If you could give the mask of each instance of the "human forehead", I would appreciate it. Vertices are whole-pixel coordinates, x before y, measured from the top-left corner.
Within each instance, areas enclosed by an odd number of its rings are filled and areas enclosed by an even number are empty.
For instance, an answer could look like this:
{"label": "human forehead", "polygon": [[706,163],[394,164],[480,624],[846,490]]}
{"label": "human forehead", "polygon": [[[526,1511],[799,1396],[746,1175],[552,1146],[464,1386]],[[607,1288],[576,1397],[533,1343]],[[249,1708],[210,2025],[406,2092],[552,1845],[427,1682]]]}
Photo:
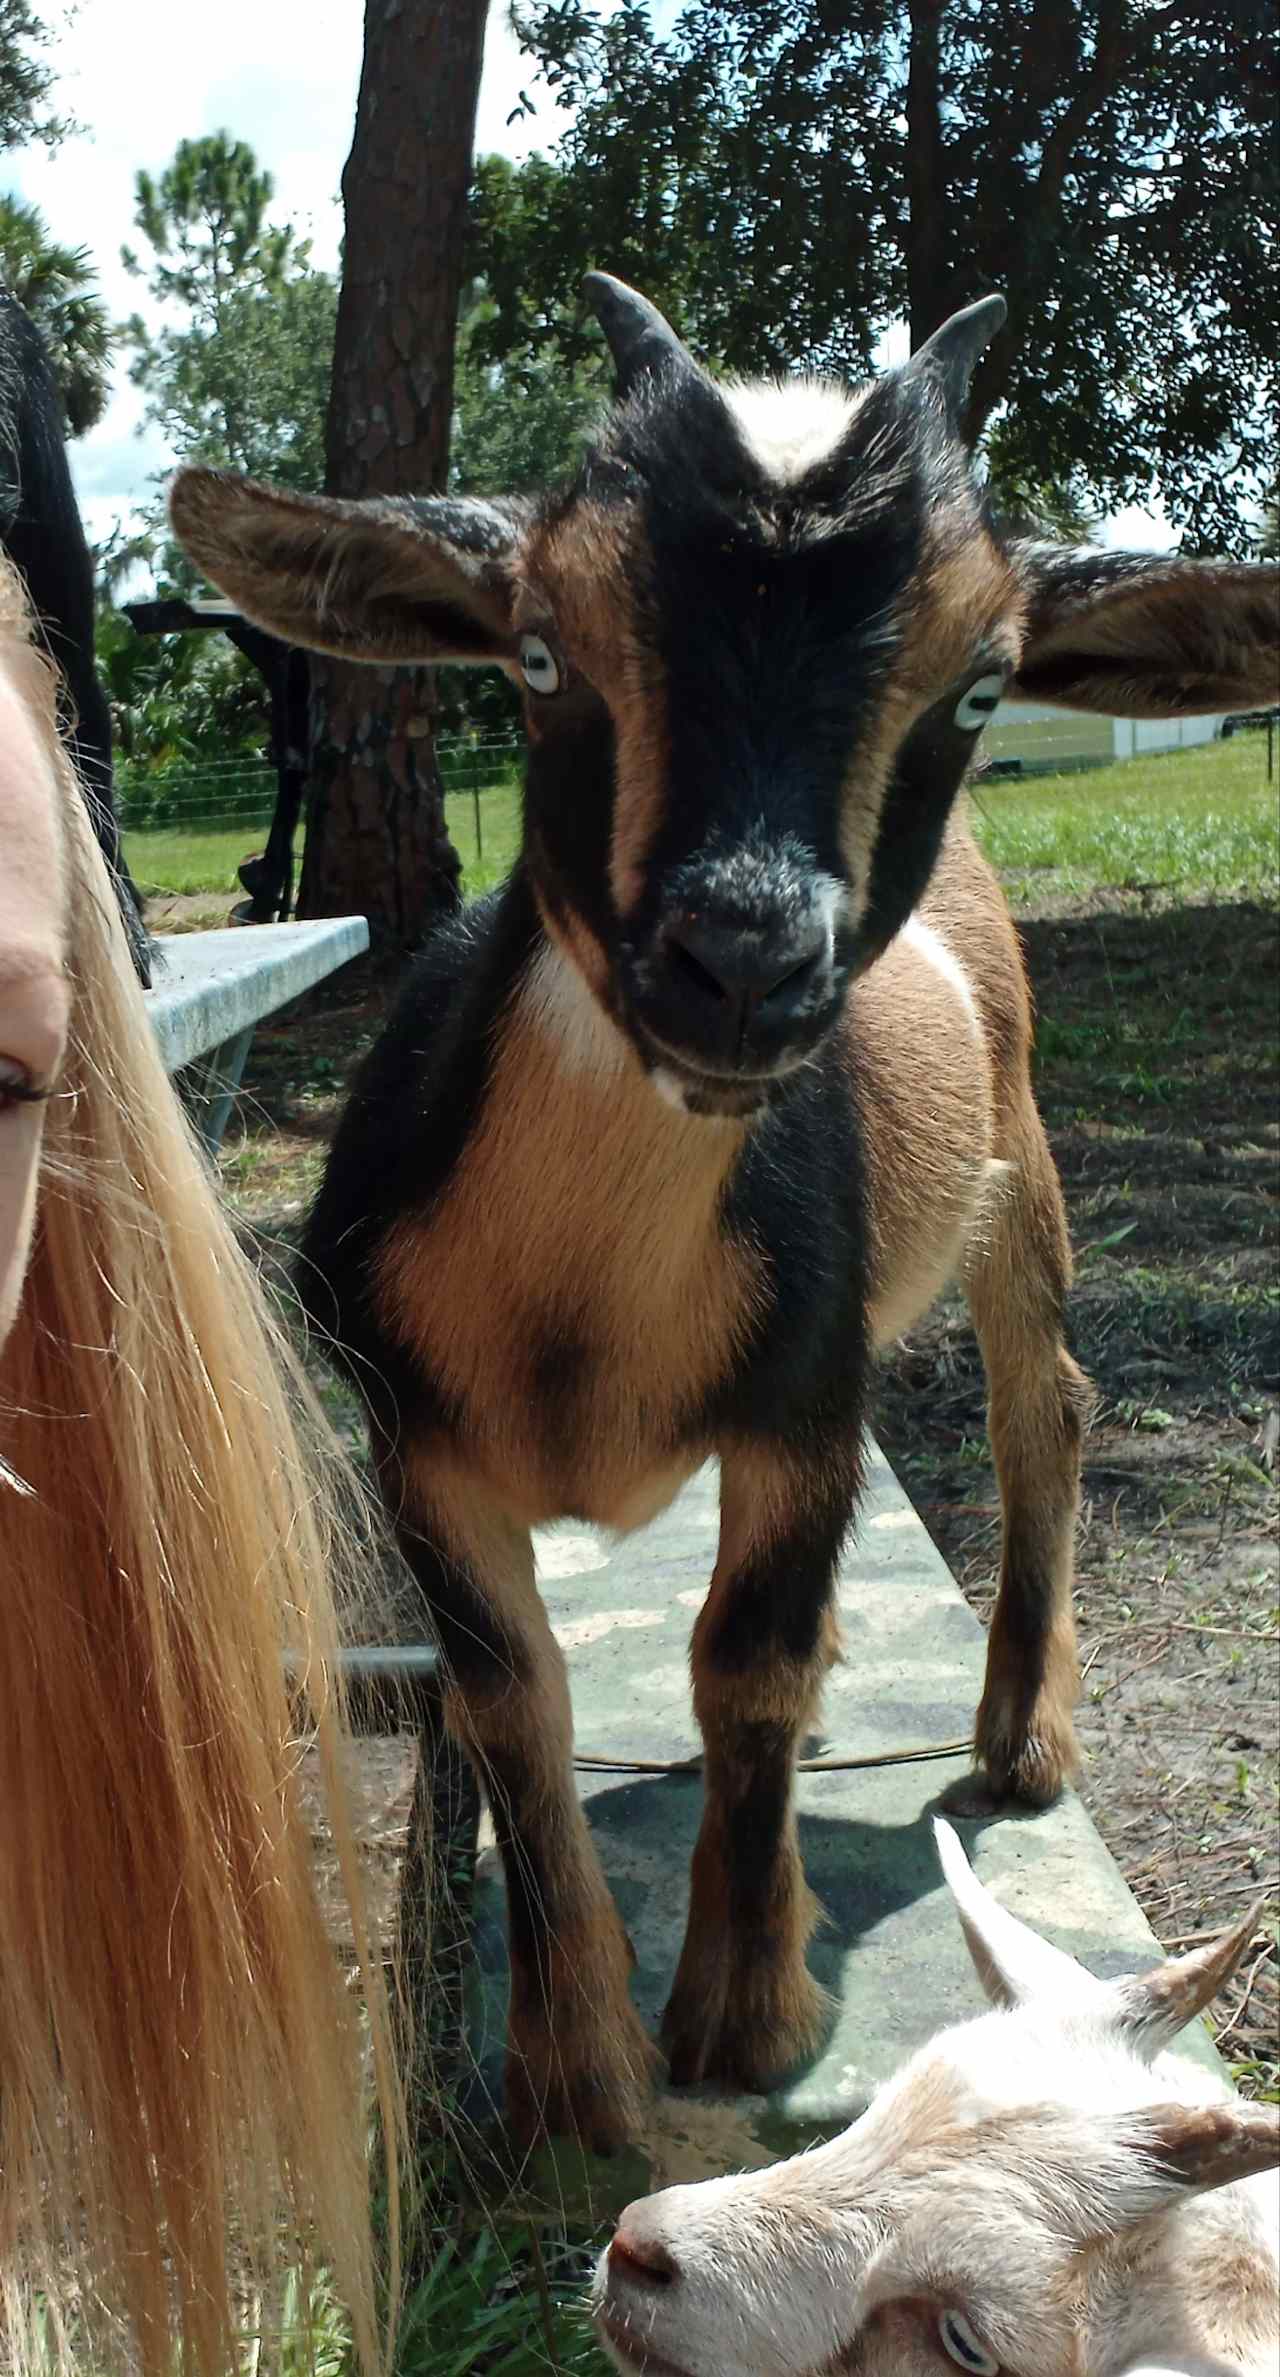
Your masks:
{"label": "human forehead", "polygon": [[23,654],[17,667],[0,659],[0,958],[7,943],[39,941],[51,934],[61,943],[63,891],[63,854],[58,812],[58,792],[51,753],[18,676],[27,659]]}

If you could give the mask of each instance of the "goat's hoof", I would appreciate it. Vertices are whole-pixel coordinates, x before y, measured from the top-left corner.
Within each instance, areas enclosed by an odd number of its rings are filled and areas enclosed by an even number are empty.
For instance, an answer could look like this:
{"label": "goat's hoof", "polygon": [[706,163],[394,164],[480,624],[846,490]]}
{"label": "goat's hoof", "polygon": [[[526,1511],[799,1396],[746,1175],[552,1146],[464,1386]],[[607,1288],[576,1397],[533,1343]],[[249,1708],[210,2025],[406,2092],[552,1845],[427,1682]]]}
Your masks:
{"label": "goat's hoof", "polygon": [[763,2093],[814,2055],[828,2026],[831,2000],[803,1967],[798,1974],[736,1975],[725,2002],[711,2006],[694,2002],[676,1985],[664,2015],[660,2035],[667,2058],[671,2085],[680,2087],[711,2083],[733,2092]]}
{"label": "goat's hoof", "polygon": [[1013,1806],[1043,1810],[1055,1802],[1079,1764],[1073,1734],[1064,1739],[1032,1734],[1014,1749],[1005,1743],[989,1749],[978,1736],[979,1765],[968,1775],[958,1778],[941,1793],[939,1803],[944,1812],[972,1818],[989,1817]]}

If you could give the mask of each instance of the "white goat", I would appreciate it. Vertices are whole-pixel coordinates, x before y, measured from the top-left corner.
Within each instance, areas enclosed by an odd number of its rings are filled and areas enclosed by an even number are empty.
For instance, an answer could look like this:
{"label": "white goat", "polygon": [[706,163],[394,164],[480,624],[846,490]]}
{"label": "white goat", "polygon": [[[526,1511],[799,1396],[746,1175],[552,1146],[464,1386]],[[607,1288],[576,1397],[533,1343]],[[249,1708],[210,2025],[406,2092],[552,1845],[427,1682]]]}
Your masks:
{"label": "white goat", "polygon": [[598,2329],[619,2369],[639,2377],[947,2377],[1276,2377],[1280,2364],[1280,2188],[1280,2114],[1236,2099],[1204,2068],[1161,2051],[1231,1976],[1256,1925],[1256,1909],[1219,1942],[1163,1964],[1144,1978],[1102,1983],[999,1906],[973,1873],[953,1831],[937,1823],[938,1851],[979,1976],[998,2010],[937,2035],[879,2094],[867,2113],[837,2140],[760,2172],[666,2190],[627,2209],[598,2271],[593,2302]]}

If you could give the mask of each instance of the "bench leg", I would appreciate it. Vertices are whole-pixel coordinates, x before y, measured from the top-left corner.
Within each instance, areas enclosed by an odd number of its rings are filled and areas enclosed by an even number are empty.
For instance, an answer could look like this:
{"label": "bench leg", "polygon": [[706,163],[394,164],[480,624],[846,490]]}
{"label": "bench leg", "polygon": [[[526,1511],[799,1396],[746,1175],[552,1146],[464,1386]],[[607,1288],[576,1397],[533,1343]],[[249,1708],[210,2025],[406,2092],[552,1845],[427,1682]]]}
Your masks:
{"label": "bench leg", "polygon": [[196,1129],[211,1157],[217,1154],[240,1082],[255,1028],[251,1025],[216,1048],[200,1066],[187,1068],[179,1077],[183,1098]]}

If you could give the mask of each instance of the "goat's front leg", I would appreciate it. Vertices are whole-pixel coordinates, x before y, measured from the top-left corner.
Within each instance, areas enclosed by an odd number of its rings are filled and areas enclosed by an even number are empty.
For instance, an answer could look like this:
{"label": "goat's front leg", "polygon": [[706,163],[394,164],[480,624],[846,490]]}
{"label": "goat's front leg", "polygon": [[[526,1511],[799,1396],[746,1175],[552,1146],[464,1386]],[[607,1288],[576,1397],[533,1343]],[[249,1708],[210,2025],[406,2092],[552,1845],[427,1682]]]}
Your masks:
{"label": "goat's front leg", "polygon": [[489,1803],[505,1873],[508,1913],[510,1993],[506,2087],[508,2127],[525,2144],[544,2130],[576,2137],[596,2151],[611,2152],[636,2131],[658,2060],[628,1996],[632,1954],[577,1796],[572,1767],[572,1718],[565,1665],[537,1591],[530,1534],[504,1514],[478,1481],[438,1457],[408,1459],[395,1481],[399,1543],[431,1609],[447,1666],[445,1720],[474,1763]]}
{"label": "goat's front leg", "polygon": [[842,1445],[820,1465],[756,1445],[722,1455],[720,1540],[716,1571],[691,1642],[694,1704],[704,1743],[704,1812],[694,1855],[688,1927],[662,2033],[674,2084],[713,2080],[735,2087],[763,2088],[815,2049],[824,2026],[827,1999],[805,1967],[805,1950],[820,1910],[803,1877],[792,1802],[797,1747],[816,1710],[824,1677],[837,1651],[832,1592],[840,1549],[851,1516],[857,1480],[856,1449]]}

